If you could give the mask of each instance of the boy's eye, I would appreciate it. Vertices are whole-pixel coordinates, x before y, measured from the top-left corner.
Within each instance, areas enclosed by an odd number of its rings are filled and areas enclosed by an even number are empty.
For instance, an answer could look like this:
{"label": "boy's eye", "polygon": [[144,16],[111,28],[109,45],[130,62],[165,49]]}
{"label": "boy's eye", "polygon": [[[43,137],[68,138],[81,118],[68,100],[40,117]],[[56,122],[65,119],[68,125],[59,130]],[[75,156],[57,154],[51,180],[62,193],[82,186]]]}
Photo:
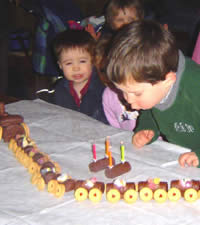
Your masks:
{"label": "boy's eye", "polygon": [[86,60],[80,60],[80,63],[86,63]]}
{"label": "boy's eye", "polygon": [[66,62],[65,65],[67,66],[72,64],[72,62]]}
{"label": "boy's eye", "polygon": [[116,22],[118,23],[122,23],[123,21],[123,19],[117,19]]}
{"label": "boy's eye", "polygon": [[135,21],[135,18],[128,18],[128,22],[130,22]]}
{"label": "boy's eye", "polygon": [[139,93],[135,93],[135,96],[139,97],[140,96],[143,94]]}

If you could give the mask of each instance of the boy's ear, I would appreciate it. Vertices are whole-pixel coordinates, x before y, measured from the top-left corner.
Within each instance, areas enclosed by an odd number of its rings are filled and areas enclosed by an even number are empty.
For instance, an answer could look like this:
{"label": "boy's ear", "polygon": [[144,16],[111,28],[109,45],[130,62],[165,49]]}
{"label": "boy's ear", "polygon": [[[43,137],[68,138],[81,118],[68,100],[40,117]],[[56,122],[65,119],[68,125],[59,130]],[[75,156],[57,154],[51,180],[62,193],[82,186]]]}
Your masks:
{"label": "boy's ear", "polygon": [[168,73],[167,73],[165,77],[165,81],[164,81],[167,86],[170,86],[174,84],[176,80],[176,73],[174,72],[170,72]]}
{"label": "boy's ear", "polygon": [[57,61],[59,67],[62,71],[62,67],[59,61]]}

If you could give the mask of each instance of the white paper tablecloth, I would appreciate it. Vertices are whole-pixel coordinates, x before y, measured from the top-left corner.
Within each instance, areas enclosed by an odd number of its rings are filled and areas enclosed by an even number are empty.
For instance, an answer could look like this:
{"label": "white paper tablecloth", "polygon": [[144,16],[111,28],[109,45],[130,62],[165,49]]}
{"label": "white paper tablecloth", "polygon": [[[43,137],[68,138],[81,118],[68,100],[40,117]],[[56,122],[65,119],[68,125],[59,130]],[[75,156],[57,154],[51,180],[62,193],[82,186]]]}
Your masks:
{"label": "white paper tablecloth", "polygon": [[[165,142],[159,141],[145,147],[139,151],[134,149],[131,143],[132,132],[129,132],[107,126],[82,114],[53,105],[40,100],[33,101],[22,101],[6,105],[6,111],[12,114],[19,114],[23,116],[30,129],[30,136],[34,140],[41,151],[47,153],[52,159],[60,164],[63,172],[65,172],[77,179],[87,179],[95,176],[100,181],[109,182],[113,181],[106,178],[103,171],[95,174],[91,173],[88,168],[88,164],[92,161],[91,143],[95,142],[97,150],[97,157],[101,159],[104,155],[105,149],[104,141],[106,136],[110,136],[113,155],[116,161],[120,163],[120,141],[123,141],[125,145],[125,159],[131,163],[132,171],[120,177],[126,180],[138,182],[149,178],[159,177],[161,180],[169,182],[174,179],[189,178],[200,179],[200,170],[196,168],[182,168],[178,165],[177,161],[179,154],[189,150]],[[159,204],[152,200],[146,204],[140,200],[133,204],[128,204],[121,200],[115,204],[107,202],[104,195],[101,202],[96,204],[87,200],[83,202],[78,202],[74,199],[73,192],[65,193],[64,197],[57,199],[46,191],[39,191],[30,182],[31,176],[23,166],[14,158],[13,154],[8,148],[8,144],[1,141],[0,146],[0,225],[95,225],[122,225],[126,224],[137,225],[195,225],[200,223],[200,199],[193,203],[188,203],[182,199],[175,203],[169,201]]]}

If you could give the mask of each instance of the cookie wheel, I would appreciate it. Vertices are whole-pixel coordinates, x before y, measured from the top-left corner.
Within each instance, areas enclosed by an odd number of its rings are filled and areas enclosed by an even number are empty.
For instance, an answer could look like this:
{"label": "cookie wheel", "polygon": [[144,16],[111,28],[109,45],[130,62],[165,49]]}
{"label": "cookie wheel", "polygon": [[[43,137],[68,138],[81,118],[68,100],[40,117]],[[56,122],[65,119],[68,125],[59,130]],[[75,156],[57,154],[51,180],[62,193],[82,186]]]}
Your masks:
{"label": "cookie wheel", "polygon": [[127,190],[124,194],[124,198],[125,202],[130,203],[130,204],[136,201],[138,197],[138,192],[137,191],[133,189],[131,189]]}
{"label": "cookie wheel", "polygon": [[26,153],[24,153],[22,158],[21,161],[21,162],[26,169],[27,167],[27,162],[29,159],[29,158]]}
{"label": "cookie wheel", "polygon": [[37,163],[33,162],[29,165],[28,170],[30,174],[33,174],[39,172],[39,167]]}
{"label": "cookie wheel", "polygon": [[24,128],[25,136],[28,137],[30,136],[30,132],[29,128],[26,123],[21,123],[20,125]]}
{"label": "cookie wheel", "polygon": [[87,189],[81,187],[77,189],[76,188],[74,195],[76,200],[78,201],[82,201],[86,200],[88,196],[88,192]]}
{"label": "cookie wheel", "polygon": [[40,173],[36,173],[32,175],[31,179],[31,183],[34,185],[36,185],[37,184],[37,180],[41,177],[41,174]]}
{"label": "cookie wheel", "polygon": [[189,202],[193,202],[197,200],[198,196],[197,191],[195,189],[191,188],[188,189],[184,192],[184,196],[185,200]]}
{"label": "cookie wheel", "polygon": [[1,141],[3,134],[3,129],[0,125],[0,141]]}
{"label": "cookie wheel", "polygon": [[154,193],[154,200],[159,203],[162,203],[166,201],[167,199],[167,192],[163,189],[157,189]]}
{"label": "cookie wheel", "polygon": [[112,203],[115,203],[119,201],[121,197],[120,192],[116,189],[111,189],[107,192],[106,196],[107,200]]}
{"label": "cookie wheel", "polygon": [[41,177],[39,177],[36,181],[36,185],[39,191],[40,189],[40,191],[44,190],[45,186],[45,182],[43,178]]}
{"label": "cookie wheel", "polygon": [[13,142],[12,146],[12,150],[13,154],[16,154],[18,147],[16,142],[17,141]]}
{"label": "cookie wheel", "polygon": [[56,188],[56,190],[54,194],[57,198],[58,196],[58,198],[63,196],[65,192],[65,185],[63,184],[58,184]]}
{"label": "cookie wheel", "polygon": [[198,194],[198,198],[200,198],[200,189],[197,194]]}
{"label": "cookie wheel", "polygon": [[24,167],[28,169],[32,162],[33,162],[32,158],[27,155],[26,156],[24,160]]}
{"label": "cookie wheel", "polygon": [[168,196],[169,200],[174,202],[178,201],[181,197],[181,193],[179,189],[177,188],[171,188],[168,192]]}
{"label": "cookie wheel", "polygon": [[145,201],[143,202],[147,202],[151,200],[152,200],[153,196],[153,193],[151,189],[147,187],[145,187],[141,189],[139,195],[141,200]]}
{"label": "cookie wheel", "polygon": [[19,158],[19,162],[23,165],[24,165],[24,159],[26,155],[25,154],[22,150]]}
{"label": "cookie wheel", "polygon": [[93,202],[97,202],[101,201],[102,197],[102,192],[97,188],[92,188],[89,192],[89,199]]}
{"label": "cookie wheel", "polygon": [[48,183],[47,188],[48,192],[54,194],[55,194],[58,183],[57,180],[50,180]]}
{"label": "cookie wheel", "polygon": [[[8,147],[11,151],[12,150],[15,142],[16,142],[14,138],[11,138],[9,142]],[[0,133],[0,135],[1,135],[1,134]],[[1,138],[1,137],[0,136],[0,138]]]}
{"label": "cookie wheel", "polygon": [[16,158],[19,162],[22,152],[22,151],[21,147],[18,147],[15,155]]}

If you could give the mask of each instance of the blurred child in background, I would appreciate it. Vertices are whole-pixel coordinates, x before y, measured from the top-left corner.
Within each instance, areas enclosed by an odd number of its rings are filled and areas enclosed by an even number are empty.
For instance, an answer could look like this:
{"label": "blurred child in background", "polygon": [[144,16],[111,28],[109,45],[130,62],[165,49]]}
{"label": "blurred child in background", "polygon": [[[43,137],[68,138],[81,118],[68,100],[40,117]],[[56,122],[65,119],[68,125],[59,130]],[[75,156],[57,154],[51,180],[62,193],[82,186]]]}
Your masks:
{"label": "blurred child in background", "polygon": [[95,31],[91,24],[90,23],[86,29],[94,38],[94,39],[98,40],[100,36],[105,34],[106,33],[110,33],[114,34],[118,29],[125,25],[137,20],[140,20],[144,18],[144,9],[143,5],[142,0],[109,0],[108,3],[105,8],[105,23],[101,31],[97,33],[95,33]]}

